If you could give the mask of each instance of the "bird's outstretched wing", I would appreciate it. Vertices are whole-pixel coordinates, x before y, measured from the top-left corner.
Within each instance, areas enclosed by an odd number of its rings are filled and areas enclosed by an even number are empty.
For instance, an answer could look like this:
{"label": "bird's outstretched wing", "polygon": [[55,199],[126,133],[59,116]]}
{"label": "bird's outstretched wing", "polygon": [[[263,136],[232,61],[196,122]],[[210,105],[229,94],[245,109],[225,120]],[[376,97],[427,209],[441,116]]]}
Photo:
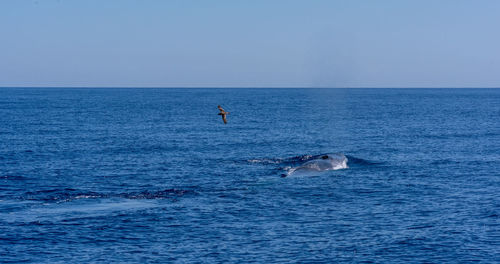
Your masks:
{"label": "bird's outstretched wing", "polygon": [[224,123],[224,124],[228,124],[227,123],[226,115],[230,113],[229,112],[225,112],[225,111],[219,104],[218,107],[219,111],[220,109],[220,113],[217,115],[221,115],[222,119]]}

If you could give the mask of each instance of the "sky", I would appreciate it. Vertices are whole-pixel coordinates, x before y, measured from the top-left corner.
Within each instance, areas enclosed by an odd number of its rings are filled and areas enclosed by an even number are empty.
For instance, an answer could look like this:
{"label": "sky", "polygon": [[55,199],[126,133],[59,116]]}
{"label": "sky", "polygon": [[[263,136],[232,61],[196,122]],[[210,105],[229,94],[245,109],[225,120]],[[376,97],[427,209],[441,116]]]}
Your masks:
{"label": "sky", "polygon": [[0,0],[0,87],[301,87],[500,87],[500,0],[301,0],[27,0]]}

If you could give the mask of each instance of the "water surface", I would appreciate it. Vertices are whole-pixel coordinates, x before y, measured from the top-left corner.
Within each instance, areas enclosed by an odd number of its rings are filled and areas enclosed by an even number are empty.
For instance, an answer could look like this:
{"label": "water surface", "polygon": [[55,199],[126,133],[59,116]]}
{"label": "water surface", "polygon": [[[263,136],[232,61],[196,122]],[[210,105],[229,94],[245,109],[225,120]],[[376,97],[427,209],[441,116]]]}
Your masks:
{"label": "water surface", "polygon": [[[164,262],[188,263],[349,262],[400,263],[417,262],[456,263],[480,260],[484,263],[495,263],[500,257],[500,187],[500,90],[489,89],[35,89],[4,89],[0,90],[0,262],[68,263],[73,262]],[[314,156],[328,153],[343,153],[349,160],[347,169],[333,170],[309,177],[280,177],[284,172]],[[219,103],[229,112],[227,125],[223,124],[216,108]]]}

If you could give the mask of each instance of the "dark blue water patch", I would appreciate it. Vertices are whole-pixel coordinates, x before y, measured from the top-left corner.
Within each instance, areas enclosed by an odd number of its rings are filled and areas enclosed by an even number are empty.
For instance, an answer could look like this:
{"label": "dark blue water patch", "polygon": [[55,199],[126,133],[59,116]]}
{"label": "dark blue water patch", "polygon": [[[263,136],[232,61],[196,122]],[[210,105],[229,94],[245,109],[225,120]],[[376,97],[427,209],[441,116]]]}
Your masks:
{"label": "dark blue water patch", "polygon": [[461,163],[459,161],[455,161],[450,159],[439,159],[441,160],[436,160],[431,162],[430,165],[450,165],[457,164]]}
{"label": "dark blue water patch", "polygon": [[347,155],[346,156],[348,159],[348,165],[351,167],[368,167],[375,166],[386,165],[387,163],[388,162],[380,161],[375,161],[359,158],[353,156]]}
{"label": "dark blue water patch", "polygon": [[23,200],[32,201],[55,202],[65,202],[77,199],[89,199],[112,198],[141,199],[173,199],[188,195],[195,195],[198,193],[194,190],[172,189],[168,189],[156,191],[145,191],[125,193],[102,193],[85,191],[69,188],[63,189],[51,189],[29,192],[25,193],[16,199]]}
{"label": "dark blue water patch", "polygon": [[494,137],[498,137],[500,134],[497,130],[497,132],[493,132],[473,133],[457,133],[437,134],[426,134],[422,135],[423,138],[436,139],[442,139],[440,140],[447,139],[451,140],[456,139],[460,139],[462,138],[470,140],[471,139],[485,138]]}
{"label": "dark blue water patch", "polygon": [[23,181],[28,179],[28,178],[23,176],[17,175],[1,174],[0,175],[0,180],[6,180],[19,181]]}
{"label": "dark blue water patch", "polygon": [[187,195],[194,195],[198,193],[192,190],[170,189],[165,189],[167,190],[155,191],[145,191],[133,193],[125,193],[119,194],[119,197],[130,199],[164,199],[171,198],[169,199],[180,197]]}

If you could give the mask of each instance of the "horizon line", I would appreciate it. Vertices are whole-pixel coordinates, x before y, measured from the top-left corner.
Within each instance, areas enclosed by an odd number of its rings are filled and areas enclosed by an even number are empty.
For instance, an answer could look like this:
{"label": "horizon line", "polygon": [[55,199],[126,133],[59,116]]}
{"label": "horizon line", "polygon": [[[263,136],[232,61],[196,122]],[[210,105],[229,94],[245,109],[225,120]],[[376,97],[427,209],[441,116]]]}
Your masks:
{"label": "horizon line", "polygon": [[124,86],[0,86],[0,89],[11,88],[56,88],[79,89],[107,89],[105,88],[114,89],[132,89],[136,88],[143,89],[496,89],[500,88],[500,86],[496,87],[492,86],[482,87],[475,87],[471,86],[457,87],[448,86],[442,87],[420,87],[416,86],[398,87],[390,86],[392,87],[365,87],[361,86],[351,87],[330,87],[322,86],[318,87],[280,86],[271,86],[267,87],[263,86],[254,87],[250,86],[203,86],[198,87],[192,86]]}

